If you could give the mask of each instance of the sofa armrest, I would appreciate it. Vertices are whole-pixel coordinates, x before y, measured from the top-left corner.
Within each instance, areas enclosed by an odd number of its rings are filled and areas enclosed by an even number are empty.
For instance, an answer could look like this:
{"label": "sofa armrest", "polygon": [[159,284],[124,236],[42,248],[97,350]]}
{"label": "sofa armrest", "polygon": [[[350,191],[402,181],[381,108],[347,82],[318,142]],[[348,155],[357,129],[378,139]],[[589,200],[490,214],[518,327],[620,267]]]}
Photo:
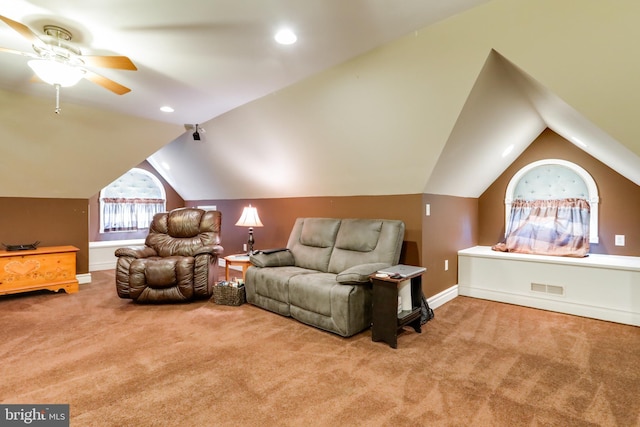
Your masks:
{"label": "sofa armrest", "polygon": [[295,260],[293,254],[290,250],[287,249],[283,250],[279,250],[274,252],[264,253],[266,252],[251,254],[250,259],[252,265],[260,268],[267,267],[272,267],[291,266],[295,265]]}
{"label": "sofa armrest", "polygon": [[196,250],[194,254],[194,256],[202,255],[203,254],[214,255],[218,257],[222,255],[223,251],[223,247],[219,245],[212,245],[210,246],[204,246]]}
{"label": "sofa armrest", "polygon": [[337,274],[336,281],[341,284],[365,283],[369,282],[369,276],[379,270],[391,266],[387,263],[369,263],[365,264],[362,264],[351,267]]}
{"label": "sofa armrest", "polygon": [[156,251],[152,248],[148,246],[130,246],[116,249],[115,254],[116,257],[146,258],[154,256],[158,256],[157,255]]}

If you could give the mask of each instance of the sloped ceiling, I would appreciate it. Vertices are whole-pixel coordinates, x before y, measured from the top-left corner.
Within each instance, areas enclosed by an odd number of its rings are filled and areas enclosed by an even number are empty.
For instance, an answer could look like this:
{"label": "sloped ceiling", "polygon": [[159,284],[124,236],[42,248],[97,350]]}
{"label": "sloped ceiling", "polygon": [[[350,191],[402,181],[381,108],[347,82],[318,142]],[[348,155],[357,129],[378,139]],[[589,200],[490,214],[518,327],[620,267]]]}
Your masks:
{"label": "sloped ceiling", "polygon": [[52,100],[0,90],[0,155],[2,167],[0,167],[0,197],[65,198],[88,198],[96,194],[105,186],[163,146],[168,138],[177,138],[184,130],[181,126],[149,120],[84,106],[65,104],[62,115],[53,114]]}
{"label": "sloped ceiling", "polygon": [[[40,32],[44,25],[57,25],[72,31],[72,42],[86,54],[127,55],[139,69],[135,72],[96,67],[88,68],[133,90],[121,98],[83,79],[71,90],[63,90],[61,102],[96,106],[146,118],[178,124],[200,123],[370,50],[382,44],[487,1],[483,0],[426,1],[422,0],[251,0],[119,0],[97,1],[75,0],[9,0],[0,2],[0,14]],[[32,83],[26,57],[0,53],[0,87],[53,98],[51,86]],[[0,21],[0,47],[32,53],[31,43]],[[298,42],[292,45],[279,45],[273,38],[275,31],[284,27],[290,28],[298,34]],[[159,110],[160,106],[169,104],[175,111],[169,115]]]}
{"label": "sloped ceiling", "polygon": [[[635,21],[640,14],[640,2],[620,0],[605,2],[598,0],[495,0],[416,32],[300,82],[228,112],[202,124],[206,131],[201,141],[193,141],[188,133],[178,137],[176,129],[138,122],[139,128],[134,133],[128,124],[120,131],[117,120],[100,122],[98,128],[109,129],[109,134],[92,148],[92,158],[78,144],[91,126],[77,124],[63,131],[75,144],[46,153],[52,156],[73,155],[73,163],[89,163],[88,169],[101,166],[100,176],[72,194],[98,193],[107,174],[112,180],[141,160],[143,152],[185,200],[316,196],[412,194],[426,192],[476,198],[546,126],[584,148],[634,182],[639,183],[640,127],[636,125],[640,102],[637,78],[640,73],[640,57],[634,54],[640,30]],[[35,175],[32,187],[46,187],[47,197],[58,197],[56,190],[76,185],[67,171],[62,179]],[[33,164],[26,152],[10,156],[11,164]],[[3,124],[29,112],[24,105],[21,110],[0,118]],[[100,156],[113,149],[120,154],[100,160]],[[99,120],[96,110],[85,120]],[[18,138],[17,131],[0,136]],[[156,130],[166,136],[156,140]],[[509,144],[515,148],[503,156]],[[16,178],[12,183],[23,190]]]}
{"label": "sloped ceiling", "polygon": [[[574,142],[576,137],[587,146],[578,145],[638,184],[639,180],[640,129],[633,116],[640,106],[637,78],[640,73],[640,61],[630,57],[640,32],[632,17],[640,16],[640,3],[628,1],[603,2],[594,0],[577,1],[529,0],[521,1],[495,0],[382,47],[283,90],[236,109],[204,124],[207,134],[201,143],[184,136],[155,153],[150,159],[185,198],[190,200],[331,195],[411,194],[425,192],[477,198],[546,126]],[[513,151],[504,154],[510,144]]]}
{"label": "sloped ceiling", "polygon": [[425,189],[425,193],[452,195],[464,197],[478,197],[527,147],[545,128],[549,128],[630,180],[640,185],[640,157],[635,154],[596,126],[561,99],[494,50],[489,56],[460,115]]}

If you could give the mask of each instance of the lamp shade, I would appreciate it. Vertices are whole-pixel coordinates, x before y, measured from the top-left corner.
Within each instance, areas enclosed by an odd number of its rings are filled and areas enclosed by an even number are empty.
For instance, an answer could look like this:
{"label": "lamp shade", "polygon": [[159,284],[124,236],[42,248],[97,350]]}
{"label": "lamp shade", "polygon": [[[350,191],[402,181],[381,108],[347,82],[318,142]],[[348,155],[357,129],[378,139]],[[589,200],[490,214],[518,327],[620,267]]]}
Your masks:
{"label": "lamp shade", "polygon": [[63,87],[73,86],[84,76],[85,72],[83,69],[66,64],[58,61],[50,60],[29,60],[28,64],[40,79],[49,84],[54,85],[59,85]]}
{"label": "lamp shade", "polygon": [[249,205],[248,207],[244,207],[242,214],[240,218],[235,225],[237,226],[252,227],[262,227],[263,225],[258,215],[257,209]]}

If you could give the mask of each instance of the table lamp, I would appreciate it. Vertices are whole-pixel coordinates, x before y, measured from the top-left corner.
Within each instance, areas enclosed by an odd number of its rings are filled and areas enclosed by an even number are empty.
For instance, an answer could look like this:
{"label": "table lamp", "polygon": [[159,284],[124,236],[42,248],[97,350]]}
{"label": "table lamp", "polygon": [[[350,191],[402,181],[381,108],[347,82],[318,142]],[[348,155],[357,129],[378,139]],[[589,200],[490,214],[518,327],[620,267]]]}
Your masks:
{"label": "table lamp", "polygon": [[263,225],[258,215],[257,209],[249,205],[248,207],[244,207],[242,214],[240,218],[235,225],[240,226],[249,227],[248,251],[248,255],[251,255],[253,252],[253,246],[255,242],[253,235],[253,227],[262,227]]}

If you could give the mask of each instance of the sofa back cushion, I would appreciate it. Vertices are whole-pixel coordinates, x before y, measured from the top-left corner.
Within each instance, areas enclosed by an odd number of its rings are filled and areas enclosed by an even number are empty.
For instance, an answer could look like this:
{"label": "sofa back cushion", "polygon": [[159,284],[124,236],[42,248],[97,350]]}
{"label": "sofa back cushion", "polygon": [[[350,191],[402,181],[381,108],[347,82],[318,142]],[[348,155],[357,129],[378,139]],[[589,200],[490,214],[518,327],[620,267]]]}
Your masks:
{"label": "sofa back cushion", "polygon": [[404,237],[405,226],[403,221],[397,220],[369,219],[342,219],[336,238],[335,247],[331,255],[328,272],[337,274],[355,265],[377,263],[386,263],[393,265],[398,263]]}
{"label": "sofa back cushion", "polygon": [[287,245],[294,257],[296,266],[304,268],[326,272],[328,271],[329,261],[335,244],[336,238],[341,221],[340,219],[322,218],[298,218],[295,223],[289,238]]}

